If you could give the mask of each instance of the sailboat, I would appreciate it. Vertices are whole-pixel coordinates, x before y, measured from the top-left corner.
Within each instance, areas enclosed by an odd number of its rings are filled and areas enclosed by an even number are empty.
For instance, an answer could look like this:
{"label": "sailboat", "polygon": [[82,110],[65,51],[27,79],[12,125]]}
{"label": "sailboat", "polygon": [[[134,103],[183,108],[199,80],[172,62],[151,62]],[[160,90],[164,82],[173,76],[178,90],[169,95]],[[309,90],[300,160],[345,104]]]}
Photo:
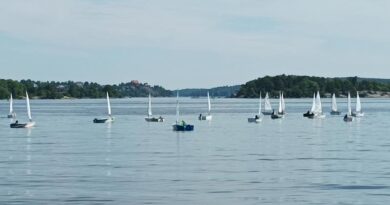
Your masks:
{"label": "sailboat", "polygon": [[314,92],[313,97],[312,106],[310,110],[308,110],[305,114],[304,112],[303,117],[309,117],[314,116],[314,112],[316,104],[316,95]]}
{"label": "sailboat", "polygon": [[353,121],[351,108],[351,99],[349,91],[348,94],[348,111],[346,115],[345,115],[343,119],[345,122],[349,122]]}
{"label": "sailboat", "polygon": [[114,117],[112,117],[110,102],[109,95],[107,91],[106,96],[107,100],[108,114],[108,118],[96,118],[92,121],[95,123],[107,123],[112,122],[114,121]]}
{"label": "sailboat", "polygon": [[212,120],[212,116],[210,112],[211,110],[211,103],[210,99],[209,92],[207,92],[208,104],[208,111],[207,115],[200,114],[198,118],[200,120]]}
{"label": "sailboat", "polygon": [[277,119],[284,118],[285,113],[284,108],[285,108],[283,96],[283,93],[280,93],[279,100],[279,106],[278,111],[276,114],[274,110],[273,113],[271,115],[271,119]]}
{"label": "sailboat", "polygon": [[148,102],[148,116],[144,118],[146,119],[145,120],[148,122],[164,122],[164,118],[160,116],[161,117],[156,118],[158,117],[153,117],[152,114],[151,98],[151,97],[150,93],[149,95]]}
{"label": "sailboat", "polygon": [[359,95],[359,92],[357,92],[356,103],[356,108],[355,112],[352,113],[352,116],[357,117],[363,117],[364,115],[364,114],[361,109],[361,103]]}
{"label": "sailboat", "polygon": [[322,111],[322,105],[320,97],[320,95],[319,91],[317,91],[317,95],[315,99],[315,104],[314,109],[312,113],[314,114],[310,116],[308,117],[312,119],[317,118],[325,118],[325,116]]}
{"label": "sailboat", "polygon": [[10,110],[8,115],[6,116],[9,118],[16,118],[16,114],[13,109],[13,100],[12,93],[11,93],[9,101],[10,106]]}
{"label": "sailboat", "polygon": [[29,97],[27,91],[26,92],[26,96],[27,112],[29,120],[29,122],[25,123],[19,123],[17,119],[14,123],[12,123],[10,124],[10,128],[29,128],[34,126],[35,124],[36,123],[32,120],[31,111]]}
{"label": "sailboat", "polygon": [[262,121],[261,111],[262,107],[261,105],[262,103],[261,93],[260,91],[259,98],[259,105],[258,114],[255,115],[255,117],[249,118],[248,117],[248,122],[255,122],[257,123]]}
{"label": "sailboat", "polygon": [[269,96],[268,91],[265,96],[264,103],[264,111],[262,111],[263,115],[271,115],[273,111],[269,98]]}
{"label": "sailboat", "polygon": [[339,115],[341,114],[340,110],[339,112],[337,106],[336,97],[334,93],[333,92],[332,99],[332,103],[331,110],[330,114],[333,115]]}
{"label": "sailboat", "polygon": [[174,131],[193,131],[194,127],[193,125],[187,124],[186,124],[184,120],[179,121],[179,114],[180,116],[179,107],[179,94],[177,91],[176,111],[176,120],[175,124],[172,125]]}

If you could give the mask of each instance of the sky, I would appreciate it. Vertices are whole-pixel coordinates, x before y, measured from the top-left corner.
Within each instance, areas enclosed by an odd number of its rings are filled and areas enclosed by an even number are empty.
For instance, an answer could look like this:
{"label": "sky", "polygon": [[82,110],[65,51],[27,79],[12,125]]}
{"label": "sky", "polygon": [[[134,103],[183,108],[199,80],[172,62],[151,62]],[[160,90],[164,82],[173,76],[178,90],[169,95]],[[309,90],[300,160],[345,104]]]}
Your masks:
{"label": "sky", "polygon": [[114,84],[136,80],[154,85],[161,85],[167,89],[190,88],[206,88],[218,86],[240,84],[267,75],[287,74],[332,77],[354,76],[367,77],[390,78],[390,1],[386,0],[198,0],[14,0],[0,0],[0,78],[20,80],[27,79],[46,81],[90,81],[105,84]]}

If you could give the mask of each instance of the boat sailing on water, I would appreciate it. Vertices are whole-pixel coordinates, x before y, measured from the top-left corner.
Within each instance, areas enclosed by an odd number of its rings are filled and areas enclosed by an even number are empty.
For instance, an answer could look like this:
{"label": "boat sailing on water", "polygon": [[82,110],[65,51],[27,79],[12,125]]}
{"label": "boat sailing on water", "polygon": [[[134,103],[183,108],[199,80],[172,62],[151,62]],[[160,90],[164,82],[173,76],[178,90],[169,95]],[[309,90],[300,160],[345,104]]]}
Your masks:
{"label": "boat sailing on water", "polygon": [[333,93],[332,96],[332,101],[331,110],[330,114],[333,115],[340,115],[341,113],[342,112],[338,111],[336,99],[335,93]]}
{"label": "boat sailing on water", "polygon": [[351,108],[351,99],[349,91],[348,94],[348,103],[347,101],[348,106],[348,110],[347,115],[346,113],[343,119],[345,122],[349,122],[353,121],[352,113]]}
{"label": "boat sailing on water", "polygon": [[275,113],[274,109],[271,115],[271,119],[277,119],[284,118],[285,114],[286,114],[285,111],[285,104],[284,99],[282,91],[279,96],[279,105],[277,113]]}
{"label": "boat sailing on water", "polygon": [[311,108],[313,109],[312,113],[313,115],[307,117],[311,119],[320,118],[325,118],[325,114],[323,114],[322,109],[322,102],[321,104],[320,94],[318,90],[317,92],[317,96],[316,94],[314,108],[315,109]]}
{"label": "boat sailing on water", "polygon": [[153,117],[152,112],[151,97],[150,93],[148,99],[148,116],[144,118],[146,119],[145,120],[148,122],[164,122],[164,118],[161,116],[157,118],[158,117]]}
{"label": "boat sailing on water", "polygon": [[274,112],[273,111],[270,101],[268,91],[265,96],[264,103],[264,110],[262,111],[263,115],[270,115]]}
{"label": "boat sailing on water", "polygon": [[9,118],[16,118],[16,114],[13,109],[13,98],[12,93],[11,93],[9,101],[10,110],[8,115],[6,116]]}
{"label": "boat sailing on water", "polygon": [[308,110],[305,114],[304,112],[303,117],[309,117],[314,116],[314,112],[316,104],[316,95],[314,92],[313,97],[312,106],[310,110]]}
{"label": "boat sailing on water", "polygon": [[202,114],[199,115],[198,119],[201,120],[212,120],[211,109],[211,103],[210,99],[209,92],[207,92],[208,106],[208,113],[206,115]]}
{"label": "boat sailing on water", "polygon": [[29,122],[25,123],[19,123],[17,119],[14,123],[12,123],[10,124],[10,128],[29,128],[35,126],[35,122],[32,120],[30,104],[29,97],[27,91],[26,92],[26,96],[27,112],[29,120]]}
{"label": "boat sailing on water", "polygon": [[361,103],[359,95],[359,92],[357,92],[356,101],[356,105],[355,112],[352,113],[352,116],[355,117],[363,117],[364,115],[364,114],[361,109]]}
{"label": "boat sailing on water", "polygon": [[111,108],[109,96],[108,91],[106,94],[107,105],[108,111],[108,118],[96,118],[92,121],[95,123],[107,123],[112,122],[114,121],[114,117],[112,117]]}
{"label": "boat sailing on water", "polygon": [[194,130],[194,126],[186,123],[184,120],[179,121],[180,114],[179,109],[179,94],[177,91],[176,111],[176,120],[175,124],[172,125],[174,131],[192,131]]}
{"label": "boat sailing on water", "polygon": [[258,114],[255,115],[255,117],[249,118],[248,117],[248,122],[255,122],[257,123],[262,121],[261,110],[262,108],[261,103],[262,105],[261,91],[259,94],[259,105]]}

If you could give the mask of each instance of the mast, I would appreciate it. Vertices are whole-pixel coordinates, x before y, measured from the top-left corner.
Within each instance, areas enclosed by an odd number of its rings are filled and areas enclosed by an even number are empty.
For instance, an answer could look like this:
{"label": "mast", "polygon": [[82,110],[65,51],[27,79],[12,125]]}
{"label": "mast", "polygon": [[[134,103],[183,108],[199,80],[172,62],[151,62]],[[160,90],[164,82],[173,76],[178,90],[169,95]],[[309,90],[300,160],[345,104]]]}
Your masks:
{"label": "mast", "polygon": [[108,110],[108,114],[111,118],[111,108],[110,104],[109,95],[107,91],[106,94],[107,102]]}
{"label": "mast", "polygon": [[13,99],[12,94],[11,92],[10,99],[10,114],[13,114]]}
{"label": "mast", "polygon": [[278,112],[280,115],[283,111],[282,104],[282,94],[280,91],[279,100],[279,105]]}
{"label": "mast", "polygon": [[282,113],[286,112],[285,111],[285,106],[284,95],[282,91],[281,94],[281,99],[282,109]]}
{"label": "mast", "polygon": [[352,112],[351,114],[352,111],[351,110],[351,99],[349,91],[348,94],[348,116],[351,116]]}
{"label": "mast", "polygon": [[151,96],[149,93],[148,102],[148,116],[151,117],[152,115],[151,99]]}
{"label": "mast", "polygon": [[177,92],[177,96],[176,107],[176,123],[180,122],[179,121],[179,92]]}
{"label": "mast", "polygon": [[262,101],[261,92],[260,90],[259,97],[259,107],[258,114],[261,115],[261,113],[262,105],[261,107]]}
{"label": "mast", "polygon": [[26,92],[26,97],[27,111],[28,116],[30,123],[32,120],[30,105],[29,97],[27,91]]}

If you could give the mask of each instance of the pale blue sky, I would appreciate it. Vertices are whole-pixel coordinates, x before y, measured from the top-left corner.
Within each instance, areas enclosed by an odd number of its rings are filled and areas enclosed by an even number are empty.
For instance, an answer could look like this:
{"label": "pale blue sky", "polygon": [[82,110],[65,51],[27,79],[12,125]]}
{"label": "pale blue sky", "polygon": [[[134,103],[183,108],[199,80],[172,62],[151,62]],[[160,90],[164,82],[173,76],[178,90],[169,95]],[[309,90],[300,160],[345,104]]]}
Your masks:
{"label": "pale blue sky", "polygon": [[390,1],[386,0],[193,0],[19,0],[0,0],[0,78],[44,80],[57,80],[92,81],[102,83],[115,83],[126,82],[135,79],[152,84],[158,84],[170,89],[193,87],[208,87],[239,84],[265,75],[288,74],[326,76],[353,76],[390,78]]}

